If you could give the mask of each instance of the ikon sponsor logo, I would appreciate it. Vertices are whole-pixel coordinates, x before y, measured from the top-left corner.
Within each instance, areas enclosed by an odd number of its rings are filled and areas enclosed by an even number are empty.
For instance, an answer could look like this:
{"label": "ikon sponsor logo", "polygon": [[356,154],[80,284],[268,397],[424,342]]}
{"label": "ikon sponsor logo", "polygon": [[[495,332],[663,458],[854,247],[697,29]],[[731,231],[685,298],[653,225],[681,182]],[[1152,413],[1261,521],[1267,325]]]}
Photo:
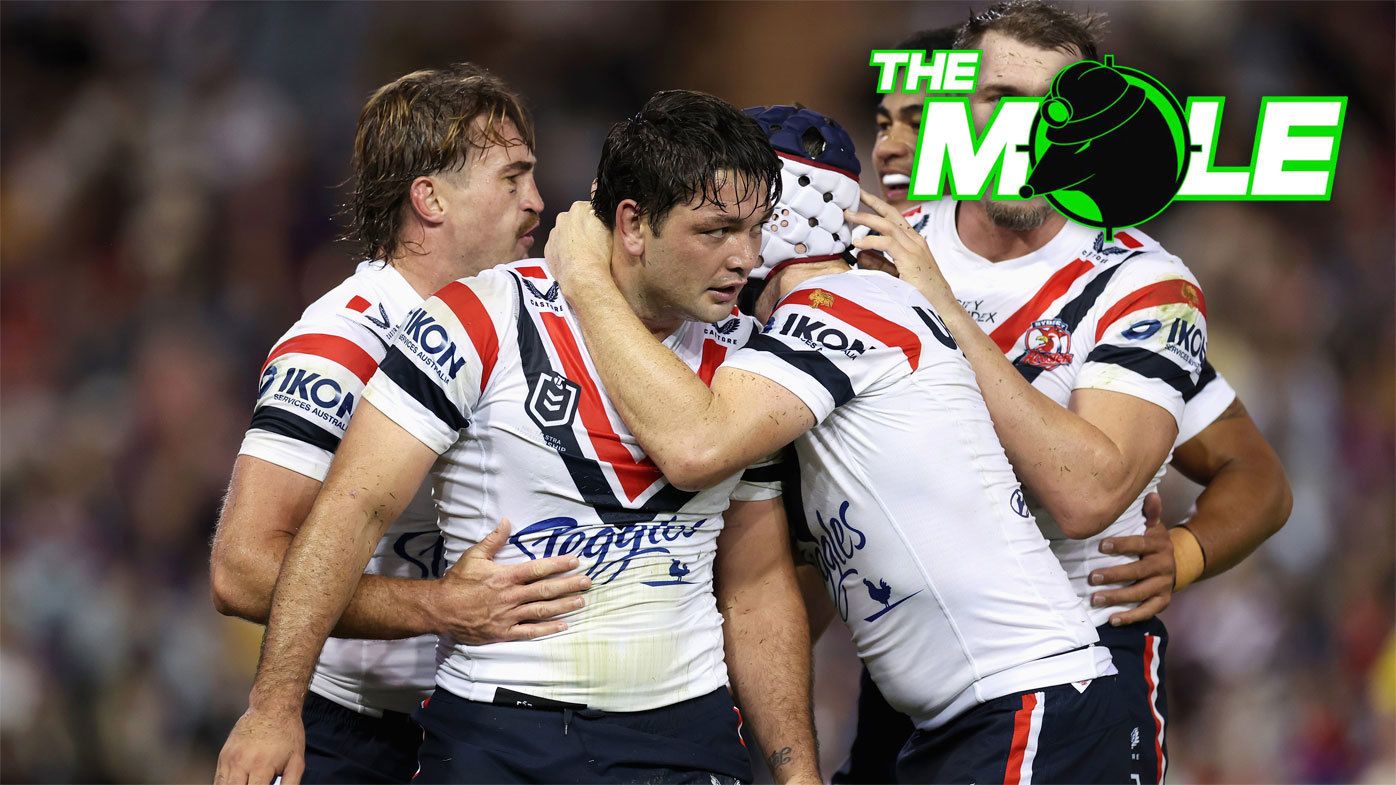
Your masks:
{"label": "ikon sponsor logo", "polygon": [[1169,333],[1167,350],[1185,360],[1192,367],[1199,368],[1206,356],[1206,336],[1200,327],[1180,318],[1174,320]]}
{"label": "ikon sponsor logo", "polygon": [[580,387],[564,376],[550,372],[543,372],[533,379],[526,407],[529,416],[541,429],[570,425],[574,418],[580,394]]}
{"label": "ikon sponsor logo", "polygon": [[343,428],[355,405],[355,396],[351,393],[346,393],[338,381],[323,374],[292,366],[273,365],[264,370],[259,389],[259,398],[271,392],[274,400],[313,414],[320,418]]}
{"label": "ikon sponsor logo", "polygon": [[440,324],[422,308],[411,311],[399,339],[408,346],[417,357],[430,365],[443,382],[453,381],[466,362],[456,343],[450,339],[447,328]]}
{"label": "ikon sponsor logo", "polygon": [[1128,327],[1121,334],[1123,338],[1130,340],[1143,340],[1153,336],[1161,329],[1162,324],[1159,320],[1153,319],[1147,319],[1136,322]]}
{"label": "ikon sponsor logo", "polygon": [[841,352],[852,358],[858,357],[870,348],[860,339],[850,339],[848,335],[841,330],[805,314],[793,313],[788,315],[779,330],[779,334],[791,336],[814,348],[823,348]]}

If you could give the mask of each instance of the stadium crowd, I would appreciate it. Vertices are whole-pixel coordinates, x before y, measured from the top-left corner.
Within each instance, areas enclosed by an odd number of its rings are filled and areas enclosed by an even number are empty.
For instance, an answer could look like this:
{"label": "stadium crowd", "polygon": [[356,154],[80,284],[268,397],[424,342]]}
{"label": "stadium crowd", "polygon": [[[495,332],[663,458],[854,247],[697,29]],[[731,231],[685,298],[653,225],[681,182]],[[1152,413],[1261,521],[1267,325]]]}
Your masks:
{"label": "stadium crowd", "polygon": [[[367,4],[7,4],[0,8],[0,400],[0,573],[6,605],[0,625],[0,780],[7,782],[206,782],[226,732],[243,709],[262,629],[217,615],[208,596],[208,543],[266,350],[306,304],[343,277],[354,261],[335,239],[355,112],[368,88],[415,67],[469,59],[492,67],[529,99],[538,122],[539,185],[551,213],[583,195],[606,128],[661,86],[704,89],[741,105],[801,100],[844,120],[865,155],[871,149],[873,97],[866,53],[915,29],[955,22],[961,4],[517,4],[409,7]],[[1348,95],[1347,119],[1331,203],[1179,203],[1146,228],[1191,266],[1208,294],[1211,353],[1283,459],[1295,497],[1288,525],[1240,568],[1181,592],[1163,617],[1170,627],[1173,782],[1389,782],[1396,773],[1396,520],[1396,382],[1393,273],[1393,5],[1371,3],[1110,4],[1109,51],[1186,95],[1227,95],[1219,164],[1249,161],[1258,99],[1267,95]],[[845,736],[846,677],[815,684],[826,749]],[[1171,477],[1164,497],[1171,517],[1184,515],[1193,489]],[[847,662],[821,665],[820,675],[857,672]]]}

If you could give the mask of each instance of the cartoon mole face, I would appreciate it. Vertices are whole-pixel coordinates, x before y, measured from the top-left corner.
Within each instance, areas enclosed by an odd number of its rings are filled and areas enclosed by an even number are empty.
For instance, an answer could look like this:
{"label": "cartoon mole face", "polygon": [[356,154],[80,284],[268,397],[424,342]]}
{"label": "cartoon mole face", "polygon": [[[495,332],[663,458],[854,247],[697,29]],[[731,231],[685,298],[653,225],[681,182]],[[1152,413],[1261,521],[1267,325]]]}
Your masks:
{"label": "cartoon mole face", "polygon": [[1106,231],[1136,225],[1153,217],[1174,199],[1185,177],[1190,146],[1182,110],[1168,89],[1145,73],[1115,65],[1109,55],[1104,63],[1088,60],[1076,62],[1060,70],[1033,123],[1030,148],[1031,174],[1019,194],[1025,199],[1040,194],[1070,219]]}

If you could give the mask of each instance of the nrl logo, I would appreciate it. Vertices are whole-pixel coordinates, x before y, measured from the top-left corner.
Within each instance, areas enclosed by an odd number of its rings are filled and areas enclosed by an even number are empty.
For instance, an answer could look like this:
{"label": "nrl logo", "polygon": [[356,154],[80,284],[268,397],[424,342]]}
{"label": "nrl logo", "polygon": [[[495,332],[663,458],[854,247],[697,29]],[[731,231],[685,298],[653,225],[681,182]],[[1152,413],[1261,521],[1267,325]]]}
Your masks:
{"label": "nrl logo", "polygon": [[542,429],[570,425],[575,414],[580,393],[579,385],[559,374],[543,371],[533,381],[526,408],[531,419]]}

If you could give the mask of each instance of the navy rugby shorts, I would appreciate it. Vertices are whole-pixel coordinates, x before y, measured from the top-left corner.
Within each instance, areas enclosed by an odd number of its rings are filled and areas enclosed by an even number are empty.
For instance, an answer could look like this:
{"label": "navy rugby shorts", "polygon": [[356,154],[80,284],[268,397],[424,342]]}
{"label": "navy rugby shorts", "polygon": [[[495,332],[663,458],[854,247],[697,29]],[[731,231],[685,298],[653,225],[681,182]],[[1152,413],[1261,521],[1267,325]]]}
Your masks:
{"label": "navy rugby shorts", "polygon": [[1128,724],[1116,676],[1094,678],[1081,691],[1076,685],[1066,684],[1003,696],[969,709],[942,727],[927,731],[917,729],[905,746],[897,763],[897,779],[903,783],[1004,783],[1008,785],[1028,785],[1032,783],[1130,783]]}
{"label": "navy rugby shorts", "polygon": [[1101,643],[1110,649],[1121,683],[1121,695],[1130,723],[1131,745],[1131,773],[1141,785],[1156,785],[1163,781],[1167,765],[1167,749],[1165,733],[1168,715],[1164,687],[1164,660],[1168,639],[1167,627],[1155,617],[1146,621],[1116,628],[1106,624],[1097,628]]}
{"label": "navy rugby shorts", "polygon": [[334,783],[407,783],[417,768],[417,752],[422,739],[421,730],[408,714],[387,711],[379,718],[359,713],[312,692],[307,697],[303,711],[306,739],[304,783],[311,785]]}
{"label": "navy rugby shorts", "polygon": [[739,732],[739,717],[727,688],[669,706],[639,712],[613,712],[550,705],[548,701],[516,693],[492,703],[468,701],[439,687],[416,716],[426,735],[419,754],[420,770],[413,784],[433,783],[699,783],[703,785],[733,785],[751,780],[750,762]]}

